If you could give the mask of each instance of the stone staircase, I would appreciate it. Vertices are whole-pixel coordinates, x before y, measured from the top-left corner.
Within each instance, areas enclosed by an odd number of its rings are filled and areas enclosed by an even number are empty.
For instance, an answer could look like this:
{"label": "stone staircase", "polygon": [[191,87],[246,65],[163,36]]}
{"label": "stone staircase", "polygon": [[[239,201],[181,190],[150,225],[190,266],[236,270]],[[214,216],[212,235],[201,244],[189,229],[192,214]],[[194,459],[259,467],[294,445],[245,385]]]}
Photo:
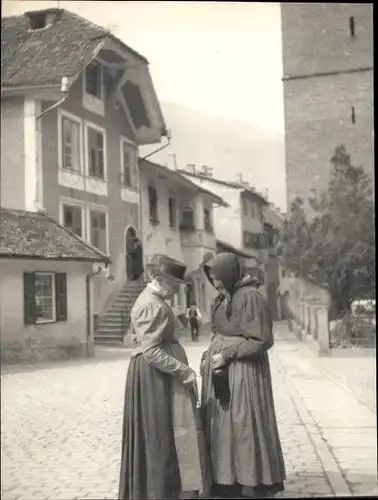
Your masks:
{"label": "stone staircase", "polygon": [[107,311],[98,318],[94,336],[95,344],[122,344],[124,334],[130,326],[130,311],[136,299],[142,291],[146,284],[141,280],[139,281],[131,282],[127,283],[114,299]]}

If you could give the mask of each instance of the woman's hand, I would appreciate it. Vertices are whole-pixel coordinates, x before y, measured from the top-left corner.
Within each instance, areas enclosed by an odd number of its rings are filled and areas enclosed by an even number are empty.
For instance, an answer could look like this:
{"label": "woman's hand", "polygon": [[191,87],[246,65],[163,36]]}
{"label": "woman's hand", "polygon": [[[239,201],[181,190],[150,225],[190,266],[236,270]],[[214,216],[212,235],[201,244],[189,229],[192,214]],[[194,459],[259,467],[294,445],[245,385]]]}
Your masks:
{"label": "woman's hand", "polygon": [[226,364],[226,362],[224,358],[220,352],[219,354],[212,355],[211,364],[212,371],[214,371],[222,367]]}
{"label": "woman's hand", "polygon": [[198,400],[198,392],[197,381],[197,377],[196,373],[192,368],[188,367],[188,372],[186,377],[182,381],[182,382],[186,388],[187,387],[189,390],[193,399],[196,403]]}

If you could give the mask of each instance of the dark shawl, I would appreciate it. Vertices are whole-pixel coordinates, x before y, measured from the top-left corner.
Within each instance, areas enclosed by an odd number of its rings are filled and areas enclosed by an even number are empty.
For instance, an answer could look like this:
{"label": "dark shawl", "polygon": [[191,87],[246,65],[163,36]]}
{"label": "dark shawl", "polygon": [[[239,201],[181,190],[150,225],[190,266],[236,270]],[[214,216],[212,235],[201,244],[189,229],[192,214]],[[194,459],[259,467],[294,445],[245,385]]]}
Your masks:
{"label": "dark shawl", "polygon": [[[229,294],[229,298],[219,294],[215,300],[212,312],[212,323],[213,331],[217,332],[215,317],[217,310],[224,300],[227,300],[226,311],[226,317],[236,335],[240,337],[240,342],[225,349],[222,354],[227,364],[232,361],[253,357],[269,349],[273,344],[273,327],[270,310],[267,301],[257,289],[259,282],[257,278],[246,273],[244,262],[232,253],[219,253],[202,267],[210,283],[214,284],[210,276],[210,271],[224,286]],[[217,399],[229,400],[229,391],[227,387],[227,366],[212,375]]]}

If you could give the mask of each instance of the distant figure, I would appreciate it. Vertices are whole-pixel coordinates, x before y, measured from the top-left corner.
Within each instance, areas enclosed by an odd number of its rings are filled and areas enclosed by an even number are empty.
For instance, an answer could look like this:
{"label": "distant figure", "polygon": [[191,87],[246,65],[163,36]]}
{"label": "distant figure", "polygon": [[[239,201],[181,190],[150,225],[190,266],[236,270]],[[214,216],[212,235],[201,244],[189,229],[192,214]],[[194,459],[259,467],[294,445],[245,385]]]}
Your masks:
{"label": "distant figure", "polygon": [[198,309],[195,305],[193,305],[187,309],[186,316],[188,320],[191,332],[192,341],[198,341],[199,331],[199,320],[201,319],[201,315],[199,310]]}

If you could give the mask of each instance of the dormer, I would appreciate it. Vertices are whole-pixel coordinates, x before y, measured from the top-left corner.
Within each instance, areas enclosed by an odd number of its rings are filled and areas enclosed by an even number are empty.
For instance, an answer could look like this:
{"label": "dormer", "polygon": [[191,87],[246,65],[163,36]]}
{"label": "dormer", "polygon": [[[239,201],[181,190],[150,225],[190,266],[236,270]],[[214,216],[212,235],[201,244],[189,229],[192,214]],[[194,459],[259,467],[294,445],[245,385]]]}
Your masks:
{"label": "dormer", "polygon": [[105,112],[105,104],[104,106],[105,98],[104,73],[104,67],[98,61],[94,60],[86,66],[86,67],[83,73],[83,106],[88,110],[99,115],[104,116]]}
{"label": "dormer", "polygon": [[25,13],[25,15],[28,19],[29,23],[29,31],[36,31],[40,30],[47,29],[54,25],[57,20],[59,20],[62,13],[62,9],[44,9],[46,10],[30,11]]}

